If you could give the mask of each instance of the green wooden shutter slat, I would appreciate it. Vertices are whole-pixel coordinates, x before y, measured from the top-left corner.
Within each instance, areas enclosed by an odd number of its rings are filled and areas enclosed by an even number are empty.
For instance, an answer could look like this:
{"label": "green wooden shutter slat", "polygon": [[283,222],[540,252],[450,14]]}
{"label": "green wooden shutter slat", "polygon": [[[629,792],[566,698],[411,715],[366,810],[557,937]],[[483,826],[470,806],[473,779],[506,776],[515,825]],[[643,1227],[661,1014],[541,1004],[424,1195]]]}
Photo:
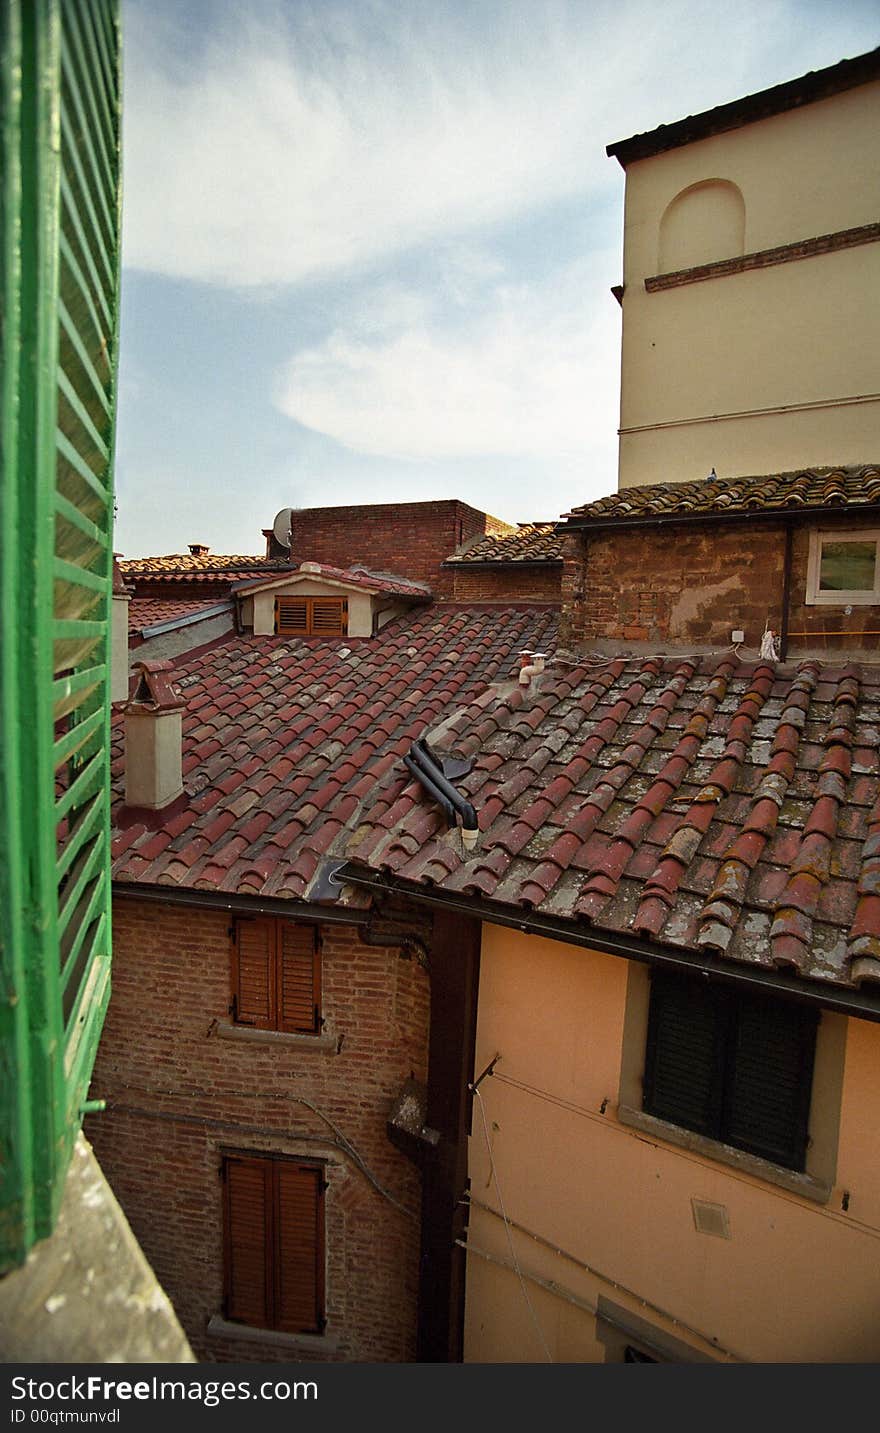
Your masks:
{"label": "green wooden shutter slat", "polygon": [[81,902],[75,921],[67,932],[76,931],[69,950],[62,949],[64,960],[62,967],[62,1008],[65,1025],[69,1026],[72,1015],[91,976],[90,966],[95,954],[109,954],[109,942],[98,937],[102,922],[106,922],[104,929],[109,931],[109,924],[106,920],[106,897],[108,885],[99,879],[87,891]]}
{"label": "green wooden shutter slat", "polygon": [[101,594],[105,593],[108,579],[102,574],[93,572],[86,568],[59,557],[55,557],[53,564],[53,572],[56,579],[90,591]]}
{"label": "green wooden shutter slat", "polygon": [[57,428],[56,433],[56,445],[61,456],[66,460],[92,491],[99,501],[99,511],[106,513],[108,506],[108,494],[99,477],[62,431]]}
{"label": "green wooden shutter slat", "polygon": [[104,776],[104,750],[92,757],[88,764],[79,774],[64,794],[56,801],[54,809],[56,827],[74,806],[79,805],[99,787]]}
{"label": "green wooden shutter slat", "polygon": [[[74,918],[68,926],[61,943],[60,984],[64,1016],[67,1020],[83,981],[88,976],[88,965],[95,948],[98,925],[105,917],[104,900],[107,884],[102,870],[85,889],[80,899]],[[92,935],[91,943],[87,943],[86,937]]]}
{"label": "green wooden shutter slat", "polygon": [[[113,172],[106,153],[102,146],[103,137],[99,127],[90,126],[86,118],[84,97],[68,43],[62,43],[61,54],[62,94],[62,135],[80,142],[77,147],[72,147],[75,170],[82,192],[87,194],[94,226],[104,249],[112,233],[112,219],[108,208],[106,190],[112,182]],[[89,174],[84,170],[79,151],[84,152],[88,165]],[[107,272],[112,281],[112,265],[107,257]],[[96,134],[101,142],[100,148],[94,144]]]}
{"label": "green wooden shutter slat", "polygon": [[59,387],[101,460],[105,465],[108,457],[108,452],[106,444],[99,433],[69,378],[63,368],[59,365],[58,377]]}
{"label": "green wooden shutter slat", "polygon": [[103,636],[106,628],[106,623],[101,620],[63,619],[52,623],[53,634],[56,641],[74,641],[84,638],[99,638]]}
{"label": "green wooden shutter slat", "polygon": [[[101,66],[100,56],[92,40],[83,27],[79,6],[71,0],[67,2],[67,32],[72,60],[80,93],[85,99],[89,112],[88,120],[83,116],[84,126],[97,140],[101,149],[102,189],[112,192],[115,184],[115,167],[113,123],[108,104],[104,76],[97,72]],[[109,233],[114,230],[108,213]],[[66,46],[62,51],[62,65],[66,56]]]}
{"label": "green wooden shutter slat", "polygon": [[[91,242],[89,246],[90,252],[96,255],[103,273],[99,276],[104,291],[113,290],[113,269],[107,247],[106,234],[101,224],[93,193],[94,177],[91,184],[83,164],[77,139],[81,137],[75,133],[69,108],[62,98],[60,115],[62,142],[62,186],[66,183],[68,204],[77,207],[82,223],[82,212],[76,198],[77,190],[84,209]],[[83,133],[81,147],[89,157],[91,143],[88,133]],[[98,208],[103,204],[99,198]]]}
{"label": "green wooden shutter slat", "polygon": [[79,707],[95,693],[106,679],[106,668],[102,663],[73,674],[69,674],[56,678],[51,687],[54,720],[58,719]]}
{"label": "green wooden shutter slat", "polygon": [[74,299],[78,299],[85,305],[90,321],[90,336],[98,340],[97,357],[107,359],[106,322],[102,323],[95,306],[95,300],[91,289],[67,237],[62,233],[58,239],[63,271],[65,267],[69,270],[75,292],[71,295],[68,284],[64,286],[60,300],[59,315],[64,333],[76,348],[84,367],[88,370],[96,391],[106,396],[105,380],[100,377],[89,349],[73,318],[72,305]]}
{"label": "green wooden shutter slat", "polygon": [[94,1046],[99,1037],[110,994],[110,920],[104,907],[91,929],[91,941],[84,960],[85,976],[68,994],[69,1009],[66,1017],[64,1055],[64,1069],[71,1106],[80,1111],[89,1086],[94,1058]]}
{"label": "green wooden shutter slat", "polygon": [[75,527],[94,544],[99,548],[106,540],[104,533],[87,517],[82,514],[70,501],[57,491],[54,495],[54,505],[56,513]]}
{"label": "green wooden shutter slat", "polygon": [[[2,268],[2,441],[2,632],[0,674],[4,744],[3,806],[11,802],[1,835],[0,866],[21,889],[21,900],[0,889],[0,953],[10,944],[15,960],[0,973],[0,989],[16,1001],[12,1045],[0,1018],[0,1066],[12,1071],[22,1098],[13,1102],[14,1119],[26,1108],[29,1130],[2,1124],[0,1169],[0,1273],[22,1260],[34,1239],[52,1231],[109,991],[109,662],[113,444],[115,413],[119,206],[116,0],[95,0],[85,10],[78,0],[5,0],[0,13]],[[64,733],[55,724],[73,711],[79,719]]]}
{"label": "green wooden shutter slat", "polygon": [[62,172],[60,184],[62,198],[64,202],[64,212],[68,219],[71,231],[77,242],[78,252],[84,260],[89,292],[100,308],[104,318],[108,332],[112,330],[112,312],[105,289],[94,262],[74,196],[67,178]]}
{"label": "green wooden shutter slat", "polygon": [[319,1332],[322,1326],[323,1280],[323,1170],[286,1161],[277,1161],[275,1167],[276,1230],[275,1279],[276,1327],[287,1332]]}
{"label": "green wooden shutter slat", "polygon": [[103,858],[102,844],[99,839],[93,839],[91,843],[84,843],[76,858],[67,874],[64,886],[59,895],[58,928],[63,947],[66,932],[69,922],[77,907],[87,886],[94,880]]}
{"label": "green wooden shutter slat", "polygon": [[54,748],[56,769],[65,761],[84,745],[91,735],[103,727],[103,712],[97,710],[75,725],[56,742]]}
{"label": "green wooden shutter slat", "polygon": [[111,52],[115,54],[118,48],[115,30],[106,5],[94,3],[94,0],[86,0],[85,4],[80,7],[85,21],[90,25],[94,38],[96,51],[101,67],[105,89],[115,100],[118,90],[118,82],[116,72],[111,57]]}
{"label": "green wooden shutter slat", "polygon": [[103,814],[103,806],[100,792],[79,810],[75,829],[64,842],[56,867],[56,878],[59,884],[68,872],[79,851],[86,842],[94,836]]}

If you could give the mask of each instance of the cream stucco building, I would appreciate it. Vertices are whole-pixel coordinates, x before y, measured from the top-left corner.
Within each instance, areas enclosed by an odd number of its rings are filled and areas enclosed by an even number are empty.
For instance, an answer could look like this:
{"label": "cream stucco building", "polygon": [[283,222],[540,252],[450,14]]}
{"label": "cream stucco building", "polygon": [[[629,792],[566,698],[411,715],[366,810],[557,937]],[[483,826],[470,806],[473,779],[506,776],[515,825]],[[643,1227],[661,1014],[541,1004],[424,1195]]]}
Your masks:
{"label": "cream stucco building", "polygon": [[699,479],[714,469],[720,478],[872,460],[880,444],[880,144],[880,49],[791,82],[607,146],[626,171],[622,352],[618,486]]}

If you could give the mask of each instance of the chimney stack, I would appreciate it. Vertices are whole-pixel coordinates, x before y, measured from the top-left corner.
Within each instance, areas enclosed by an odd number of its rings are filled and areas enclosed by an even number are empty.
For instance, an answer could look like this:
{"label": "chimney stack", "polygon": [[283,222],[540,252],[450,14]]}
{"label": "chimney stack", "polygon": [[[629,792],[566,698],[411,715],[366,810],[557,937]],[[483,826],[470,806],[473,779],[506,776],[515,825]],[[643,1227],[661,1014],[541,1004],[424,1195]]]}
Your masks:
{"label": "chimney stack", "polygon": [[111,704],[128,699],[129,681],[128,613],[132,589],[125,584],[118,561],[118,555],[114,553],[112,568],[111,637],[111,667],[110,690]]}
{"label": "chimney stack", "polygon": [[128,806],[157,810],[163,809],[182,794],[182,712],[185,704],[170,680],[174,665],[169,661],[143,661],[133,664],[137,680],[134,693],[125,707],[125,801]]}
{"label": "chimney stack", "polygon": [[205,556],[209,554],[210,549],[208,545],[197,543],[190,543],[188,546],[190,554],[194,556]]}

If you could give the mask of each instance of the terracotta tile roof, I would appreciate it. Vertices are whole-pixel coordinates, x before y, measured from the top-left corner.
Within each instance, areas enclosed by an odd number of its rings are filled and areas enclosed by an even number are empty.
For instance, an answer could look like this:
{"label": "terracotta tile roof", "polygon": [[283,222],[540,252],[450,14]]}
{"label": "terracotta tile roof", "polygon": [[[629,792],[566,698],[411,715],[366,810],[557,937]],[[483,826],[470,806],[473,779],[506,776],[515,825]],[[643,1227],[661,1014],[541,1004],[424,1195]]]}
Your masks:
{"label": "terracotta tile roof", "polygon": [[214,611],[219,605],[216,598],[207,601],[204,597],[196,599],[170,599],[155,597],[134,597],[129,601],[128,623],[130,635],[139,635],[146,628],[182,617],[188,617],[201,613]]}
{"label": "terracotta tile roof", "polygon": [[164,556],[133,559],[121,559],[118,564],[123,578],[129,585],[136,584],[138,578],[154,582],[215,584],[226,585],[233,581],[265,573],[269,574],[290,569],[290,563],[285,559],[269,559],[265,557],[218,554],[174,554]]}
{"label": "terracotta tile roof", "polygon": [[299,575],[320,578],[377,593],[410,597],[420,599],[430,599],[431,593],[427,584],[390,574],[375,573],[363,567],[344,569],[315,562],[303,562],[292,566],[286,565],[283,573],[275,572],[238,580],[233,587],[234,592],[247,592],[283,580],[284,576]]}
{"label": "terracotta tile roof", "polygon": [[390,873],[402,882],[431,885],[615,933],[631,932],[650,941],[756,966],[792,969],[808,979],[851,986],[880,977],[880,667],[802,665],[796,668],[741,661],[731,653],[720,657],[585,658],[582,665],[549,664],[537,687],[483,692],[449,722],[432,746],[437,752],[475,758],[473,771],[455,784],[479,815],[478,847],[470,853],[420,786],[395,767],[365,813],[350,851],[352,861]]}
{"label": "terracotta tile roof", "polygon": [[507,534],[489,534],[482,537],[465,551],[455,554],[444,562],[443,566],[490,562],[495,563],[504,562],[562,561],[562,540],[556,533],[556,523],[522,523],[518,530]]}
{"label": "terracotta tile roof", "polygon": [[633,523],[667,517],[672,520],[696,516],[760,515],[767,513],[846,508],[880,505],[880,468],[876,464],[833,468],[827,467],[792,471],[773,475],[709,479],[686,482],[629,487],[565,513],[557,530],[563,530],[567,520],[571,526],[583,526],[608,522]]}
{"label": "terracotta tile roof", "polygon": [[123,806],[123,722],[118,713],[113,727],[113,876],[115,880],[279,898],[308,899],[323,856],[356,825],[363,802],[423,731],[470,699],[490,681],[515,671],[522,648],[552,650],[558,614],[554,607],[486,608],[446,605],[423,608],[390,622],[377,638],[290,639],[230,636],[175,663],[175,680],[185,698],[183,764],[185,794],[164,811],[150,814]]}

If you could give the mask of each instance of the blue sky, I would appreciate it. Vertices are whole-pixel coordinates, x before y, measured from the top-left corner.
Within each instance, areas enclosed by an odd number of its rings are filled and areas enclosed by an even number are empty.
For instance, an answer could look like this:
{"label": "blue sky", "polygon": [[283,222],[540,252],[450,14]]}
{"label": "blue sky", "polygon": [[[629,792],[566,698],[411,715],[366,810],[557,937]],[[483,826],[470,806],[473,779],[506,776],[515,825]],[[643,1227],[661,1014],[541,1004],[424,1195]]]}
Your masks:
{"label": "blue sky", "polygon": [[347,0],[248,0],[123,0],[123,264],[116,476],[118,512],[114,547],[126,557],[178,552],[199,541],[217,552],[262,552],[262,532],[282,507],[458,497],[511,522],[550,518],[616,488],[620,309],[608,290],[620,281],[624,174],[605,145],[866,51],[880,43],[877,0],[741,0],[734,6],[695,0]]}

